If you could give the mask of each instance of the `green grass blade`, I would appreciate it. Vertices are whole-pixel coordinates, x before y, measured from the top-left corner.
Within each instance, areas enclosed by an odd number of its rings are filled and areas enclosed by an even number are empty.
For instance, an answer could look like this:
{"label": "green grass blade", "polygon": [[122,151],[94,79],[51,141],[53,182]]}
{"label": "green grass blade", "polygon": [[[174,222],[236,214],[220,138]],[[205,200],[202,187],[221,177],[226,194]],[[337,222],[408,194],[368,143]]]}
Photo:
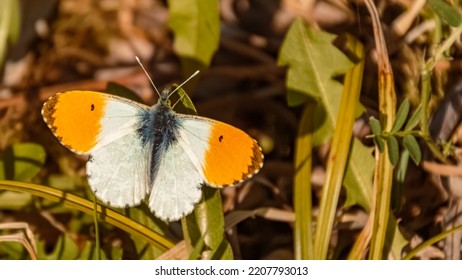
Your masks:
{"label": "green grass blade", "polygon": [[[4,180],[0,180],[0,189],[12,191],[28,193],[32,195],[44,198],[52,201],[61,203],[65,206],[85,213],[92,216],[94,209],[93,202],[66,192],[45,186],[27,183]],[[103,221],[113,225],[125,231],[134,237],[142,239],[148,243],[164,251],[165,251],[173,247],[174,245],[171,241],[146,227],[114,211],[99,204],[97,207],[98,218]]]}
{"label": "green grass blade", "polygon": [[19,0],[2,0],[0,3],[0,67],[2,67],[4,62],[7,48],[8,41],[15,42],[19,36],[20,16]]}
{"label": "green grass blade", "polygon": [[[372,208],[374,212],[370,217],[373,217],[372,232],[369,259],[382,259],[384,255],[384,250],[386,242],[389,222],[391,192],[393,180],[393,166],[388,158],[388,144],[381,154],[377,149],[378,157],[376,164],[374,183],[374,200],[375,204]],[[378,60],[378,71],[379,75],[378,80],[379,118],[385,133],[390,131],[395,120],[396,110],[396,95],[394,89],[394,81],[392,69],[389,61],[388,54],[378,13],[373,0],[366,0],[365,3],[372,19],[376,47]]]}
{"label": "green grass blade", "polygon": [[312,148],[313,126],[314,122],[312,117],[312,113],[315,109],[315,103],[309,102],[305,107],[300,122],[298,134],[296,139],[295,156],[295,167],[294,190],[293,196],[295,213],[294,244],[295,259],[302,260],[313,259],[313,235],[311,227],[312,221],[311,175],[312,155]]}
{"label": "green grass blade", "polygon": [[460,230],[462,230],[462,225],[460,225],[455,227],[448,231],[446,231],[430,238],[424,242],[423,242],[416,247],[412,250],[406,255],[401,259],[405,260],[409,260],[413,258],[415,256],[421,251],[427,247],[430,246],[452,234]]}
{"label": "green grass blade", "polygon": [[314,257],[317,259],[326,259],[338,201],[343,179],[347,164],[348,155],[350,148],[353,126],[356,115],[356,107],[359,102],[359,98],[362,81],[362,76],[364,64],[362,59],[364,55],[363,46],[359,41],[355,40],[350,37],[350,41],[352,44],[352,48],[360,60],[351,70],[347,72],[340,102],[339,112],[337,118],[336,125],[331,148],[328,159],[326,171],[326,181],[322,190],[320,206],[320,213],[318,219],[318,224],[316,228],[314,246]]}

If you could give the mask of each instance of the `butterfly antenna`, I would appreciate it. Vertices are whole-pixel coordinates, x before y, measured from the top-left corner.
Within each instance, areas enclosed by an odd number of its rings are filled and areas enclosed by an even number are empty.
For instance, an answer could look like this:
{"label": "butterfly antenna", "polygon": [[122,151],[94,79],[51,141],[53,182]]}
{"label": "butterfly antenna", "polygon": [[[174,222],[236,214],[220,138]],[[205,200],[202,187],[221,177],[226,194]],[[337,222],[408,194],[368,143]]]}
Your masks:
{"label": "butterfly antenna", "polygon": [[171,92],[170,93],[168,96],[168,98],[174,93],[178,90],[185,84],[194,77],[198,74],[199,74],[199,70],[198,70],[191,75],[191,76],[178,86]]}
{"label": "butterfly antenna", "polygon": [[145,73],[152,85],[159,96],[160,97],[161,95],[154,83],[150,76],[144,67],[140,60],[138,56],[135,56],[135,58],[138,63],[141,67]]}

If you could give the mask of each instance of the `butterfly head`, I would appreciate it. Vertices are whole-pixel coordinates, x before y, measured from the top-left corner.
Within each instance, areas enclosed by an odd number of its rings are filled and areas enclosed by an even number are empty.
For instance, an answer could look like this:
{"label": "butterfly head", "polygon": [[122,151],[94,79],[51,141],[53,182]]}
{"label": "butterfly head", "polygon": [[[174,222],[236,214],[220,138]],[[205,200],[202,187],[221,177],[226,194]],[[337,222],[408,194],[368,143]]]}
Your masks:
{"label": "butterfly head", "polygon": [[170,96],[171,95],[169,90],[165,89],[160,93],[158,102],[159,104],[170,108],[171,107]]}

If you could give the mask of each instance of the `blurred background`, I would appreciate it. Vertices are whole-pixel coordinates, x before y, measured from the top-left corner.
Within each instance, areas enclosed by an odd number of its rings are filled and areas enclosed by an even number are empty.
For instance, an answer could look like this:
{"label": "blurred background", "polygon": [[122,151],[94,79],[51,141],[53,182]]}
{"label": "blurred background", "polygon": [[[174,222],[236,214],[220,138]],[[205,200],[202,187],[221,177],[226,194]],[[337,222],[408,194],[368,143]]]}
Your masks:
{"label": "blurred background", "polygon": [[[156,104],[157,95],[134,57],[139,56],[159,90],[183,81],[198,69],[202,73],[184,87],[200,115],[226,122],[244,130],[259,142],[265,155],[264,167],[255,177],[236,188],[222,189],[221,194],[226,236],[236,259],[294,259],[294,220],[293,189],[295,145],[302,111],[301,106],[290,107],[287,103],[287,64],[278,62],[286,35],[294,20],[300,18],[310,27],[337,35],[350,33],[364,43],[366,60],[360,100],[365,109],[355,124],[353,133],[369,150],[368,156],[372,157],[373,140],[365,137],[372,133],[368,124],[369,116],[378,116],[377,79],[377,63],[371,19],[362,1],[230,0],[196,2],[191,1],[121,0],[0,0],[0,124],[2,159],[2,179],[30,182],[51,187],[93,200],[85,176],[85,157],[75,155],[61,145],[44,123],[40,113],[43,102],[55,93],[69,90],[118,91],[129,89],[138,101],[150,105]],[[8,240],[34,239],[38,259],[92,259],[95,230],[92,217],[58,202],[51,202],[28,193],[0,190],[0,232]],[[394,0],[390,1],[375,1],[381,20],[394,73],[398,106],[404,98],[410,100],[413,109],[420,104],[419,83],[422,62],[451,29],[424,1]],[[455,173],[441,175],[440,168],[429,165],[424,169],[410,161],[406,176],[394,196],[394,213],[402,231],[401,249],[407,250],[434,235],[454,226],[460,218],[460,177]],[[458,76],[460,69],[460,42],[456,41],[452,49],[446,53],[452,60],[441,61],[435,66],[434,91],[430,103],[432,113],[444,112],[430,128],[435,138],[448,140],[456,148],[460,138],[458,133],[460,88]],[[346,193],[342,190],[330,245],[330,258],[345,258],[355,239],[367,222],[368,212],[360,204],[341,207],[347,202]],[[107,259],[133,259],[156,258],[164,252],[154,250],[147,254],[148,248],[128,233],[112,225],[100,223],[99,236]],[[330,144],[326,141],[313,150],[312,184],[313,216],[316,221],[320,192],[326,176],[325,167]],[[428,248],[417,257],[424,259],[460,259],[460,234]],[[175,244],[182,239],[181,223],[166,224],[148,215],[144,223]],[[0,259],[30,259],[29,253],[20,242],[0,242]],[[24,157],[26,162],[17,166],[13,158]],[[16,227],[24,228],[21,237],[16,238]],[[433,159],[423,147],[424,160]],[[454,156],[450,162],[456,166],[459,160]],[[366,183],[372,190],[372,175]],[[449,100],[444,92],[451,92]],[[10,165],[16,166],[12,173]]]}

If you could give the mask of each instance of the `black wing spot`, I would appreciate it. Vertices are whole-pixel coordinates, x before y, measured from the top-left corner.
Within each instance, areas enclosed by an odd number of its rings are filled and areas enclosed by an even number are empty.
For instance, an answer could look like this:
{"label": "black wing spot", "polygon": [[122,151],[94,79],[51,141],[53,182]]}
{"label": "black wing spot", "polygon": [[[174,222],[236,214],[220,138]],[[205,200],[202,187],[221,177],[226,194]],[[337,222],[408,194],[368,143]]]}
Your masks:
{"label": "black wing spot", "polygon": [[222,141],[224,137],[223,135],[220,135],[218,139],[220,143],[221,141],[222,143]]}
{"label": "black wing spot", "polygon": [[91,104],[91,111],[94,111],[95,107],[94,104]]}

